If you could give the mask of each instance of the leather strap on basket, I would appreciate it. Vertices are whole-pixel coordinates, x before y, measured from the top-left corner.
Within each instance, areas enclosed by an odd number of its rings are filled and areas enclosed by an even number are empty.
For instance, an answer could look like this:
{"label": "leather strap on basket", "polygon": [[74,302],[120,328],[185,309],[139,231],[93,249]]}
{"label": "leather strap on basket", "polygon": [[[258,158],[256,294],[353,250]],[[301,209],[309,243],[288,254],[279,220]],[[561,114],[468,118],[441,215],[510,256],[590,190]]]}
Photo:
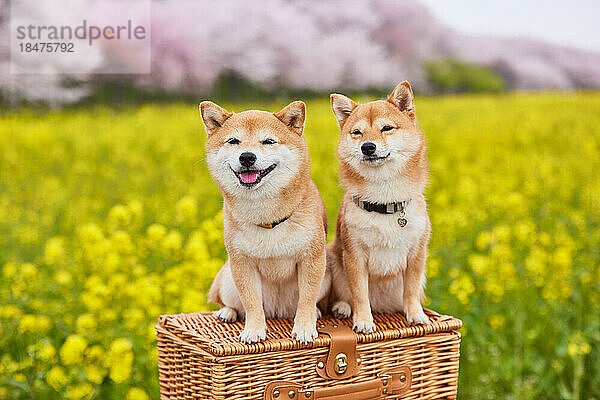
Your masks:
{"label": "leather strap on basket", "polygon": [[316,369],[319,376],[326,379],[343,379],[351,377],[357,374],[359,369],[359,365],[357,347],[357,336],[349,326],[335,324],[333,325],[319,325],[317,329],[320,333],[330,336],[331,340],[328,355],[318,359]]}
{"label": "leather strap on basket", "polygon": [[265,389],[263,400],[277,400],[298,399],[315,400],[319,399],[326,400],[369,400],[384,399],[389,395],[399,395],[407,393],[411,389],[412,376],[409,366],[403,366],[387,372],[370,381],[358,383],[338,385],[331,387],[315,389],[298,385],[288,381],[276,381],[268,384]]}

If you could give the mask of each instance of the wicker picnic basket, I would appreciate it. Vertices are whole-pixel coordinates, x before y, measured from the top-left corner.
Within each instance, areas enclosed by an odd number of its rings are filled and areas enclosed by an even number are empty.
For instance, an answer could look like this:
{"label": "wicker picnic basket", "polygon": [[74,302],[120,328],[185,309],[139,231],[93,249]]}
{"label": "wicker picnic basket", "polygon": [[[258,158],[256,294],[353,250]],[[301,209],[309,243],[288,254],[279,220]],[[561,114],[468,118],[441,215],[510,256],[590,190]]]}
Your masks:
{"label": "wicker picnic basket", "polygon": [[160,316],[157,326],[159,376],[162,400],[189,399],[228,399],[295,400],[306,399],[351,400],[388,399],[455,399],[457,394],[460,336],[456,330],[463,324],[458,319],[425,310],[433,324],[409,327],[403,315],[374,314],[377,331],[372,334],[355,334],[351,329],[351,320],[340,320],[327,316],[318,321],[319,337],[311,345],[302,345],[290,337],[293,320],[268,320],[267,341],[250,345],[239,343],[238,336],[243,327],[243,322],[228,324],[220,322],[210,313],[198,313]]}

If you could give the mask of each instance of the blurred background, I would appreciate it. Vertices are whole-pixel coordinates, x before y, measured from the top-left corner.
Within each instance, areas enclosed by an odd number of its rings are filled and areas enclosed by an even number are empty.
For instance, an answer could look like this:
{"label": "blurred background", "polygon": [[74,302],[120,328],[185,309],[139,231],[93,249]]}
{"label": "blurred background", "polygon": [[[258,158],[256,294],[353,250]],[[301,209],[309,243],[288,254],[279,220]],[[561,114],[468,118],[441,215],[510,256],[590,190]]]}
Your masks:
{"label": "blurred background", "polygon": [[[308,107],[306,134],[312,161],[312,175],[327,205],[331,237],[341,197],[335,152],[339,133],[327,97],[334,90],[364,102],[382,97],[402,80],[409,80],[415,88],[417,116],[427,138],[431,173],[427,194],[433,228],[428,265],[427,307],[463,319],[459,398],[563,399],[600,399],[600,26],[600,3],[592,1],[545,1],[339,0],[173,1],[151,0],[151,74],[99,74],[105,62],[135,63],[139,54],[112,46],[101,47],[96,59],[71,59],[93,72],[85,74],[63,74],[57,65],[46,65],[47,74],[10,74],[10,40],[0,41],[0,399],[113,399],[142,400],[159,398],[154,324],[160,314],[207,310],[206,290],[226,257],[222,236],[221,198],[204,162],[204,134],[196,104],[208,98],[235,112],[250,108],[277,111],[292,100],[303,99]],[[0,0],[0,33],[9,37],[10,2]],[[119,13],[99,1],[81,0],[82,5],[106,14]],[[57,16],[73,11],[66,7],[56,7]]]}
{"label": "blurred background", "polygon": [[[400,79],[409,79],[420,93],[499,92],[509,90],[570,89],[592,89],[600,86],[600,39],[595,17],[600,11],[598,2],[578,0],[567,5],[558,1],[512,1],[508,3],[428,0],[423,2],[387,0],[357,1],[352,2],[299,0],[262,0],[258,2],[220,1],[170,1],[152,0],[151,48],[152,56],[151,74],[117,76],[110,74],[76,74],[8,75],[9,41],[0,44],[0,67],[3,72],[0,86],[3,102],[11,105],[36,101],[53,104],[102,101],[111,103],[165,101],[176,99],[196,99],[201,96],[233,101],[318,95],[333,90],[349,92],[386,90]],[[100,57],[91,60],[74,58],[72,62],[99,69],[107,60],[133,60],[142,54],[125,52],[121,46],[105,46]],[[0,15],[2,34],[8,35],[9,1],[3,0]],[[90,9],[101,9],[102,1],[86,0]],[[57,7],[54,12],[61,15],[77,11]],[[37,3],[31,2],[32,14]]]}

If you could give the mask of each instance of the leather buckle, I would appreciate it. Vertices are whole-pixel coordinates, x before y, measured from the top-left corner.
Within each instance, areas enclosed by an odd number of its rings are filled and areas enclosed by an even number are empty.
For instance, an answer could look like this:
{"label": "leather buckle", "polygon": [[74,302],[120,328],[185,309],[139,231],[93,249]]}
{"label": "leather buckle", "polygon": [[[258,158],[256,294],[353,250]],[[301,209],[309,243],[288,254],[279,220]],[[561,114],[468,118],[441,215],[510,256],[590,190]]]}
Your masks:
{"label": "leather buckle", "polygon": [[335,325],[319,325],[317,330],[321,333],[330,336],[331,340],[328,354],[324,357],[318,359],[316,369],[319,376],[328,379],[343,379],[355,376],[359,370],[359,356],[357,350],[357,337],[350,327],[343,325],[333,324]]}

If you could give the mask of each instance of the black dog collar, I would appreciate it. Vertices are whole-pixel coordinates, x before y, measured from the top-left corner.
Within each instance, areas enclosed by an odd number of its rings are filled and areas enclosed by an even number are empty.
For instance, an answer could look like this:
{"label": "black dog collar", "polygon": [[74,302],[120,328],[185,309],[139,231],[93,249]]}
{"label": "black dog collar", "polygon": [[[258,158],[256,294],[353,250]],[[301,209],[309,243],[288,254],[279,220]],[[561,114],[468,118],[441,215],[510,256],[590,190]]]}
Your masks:
{"label": "black dog collar", "polygon": [[373,211],[382,214],[393,214],[400,211],[399,217],[397,221],[400,227],[405,227],[408,221],[405,217],[405,211],[406,207],[411,200],[409,199],[401,202],[395,203],[391,203],[383,204],[373,203],[361,200],[358,196],[353,196],[352,199],[355,204],[360,208],[366,211],[371,212]]}
{"label": "black dog collar", "polygon": [[360,208],[366,211],[371,212],[376,212],[382,214],[393,214],[399,211],[404,214],[406,207],[411,199],[400,202],[394,203],[381,204],[377,203],[373,203],[362,200],[357,196],[353,196],[352,199],[355,204]]}

